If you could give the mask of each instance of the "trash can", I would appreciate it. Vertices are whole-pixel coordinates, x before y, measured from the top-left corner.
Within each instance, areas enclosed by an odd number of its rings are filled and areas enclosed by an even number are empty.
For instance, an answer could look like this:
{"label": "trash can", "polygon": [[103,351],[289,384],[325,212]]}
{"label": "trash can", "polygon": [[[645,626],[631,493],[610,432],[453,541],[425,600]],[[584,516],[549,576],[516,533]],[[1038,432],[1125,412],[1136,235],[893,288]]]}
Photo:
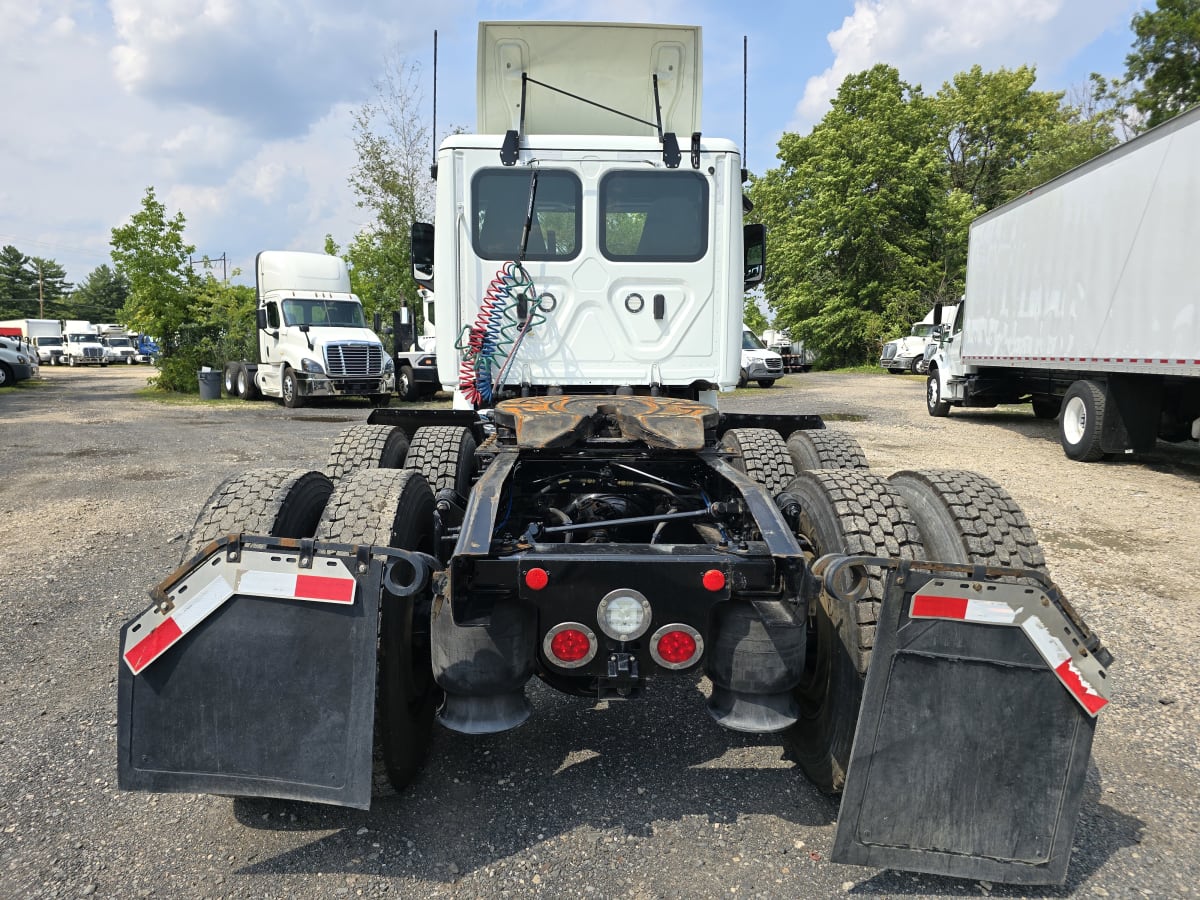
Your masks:
{"label": "trash can", "polygon": [[198,372],[199,386],[199,394],[201,400],[213,400],[220,399],[221,393],[221,386],[222,376],[221,372],[213,370],[201,370]]}

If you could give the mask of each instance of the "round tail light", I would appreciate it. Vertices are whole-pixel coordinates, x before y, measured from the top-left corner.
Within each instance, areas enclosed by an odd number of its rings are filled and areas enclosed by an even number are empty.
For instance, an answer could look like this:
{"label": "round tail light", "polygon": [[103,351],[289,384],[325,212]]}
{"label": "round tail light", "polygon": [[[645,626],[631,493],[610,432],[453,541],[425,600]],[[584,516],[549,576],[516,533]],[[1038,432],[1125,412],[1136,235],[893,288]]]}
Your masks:
{"label": "round tail light", "polygon": [[657,664],[665,668],[677,670],[687,668],[699,660],[703,652],[703,640],[697,629],[685,624],[675,623],[663,626],[651,636],[650,649],[652,657]]}
{"label": "round tail light", "polygon": [[555,626],[548,631],[543,642],[543,652],[549,661],[560,667],[567,668],[576,668],[585,665],[595,657],[597,650],[597,640],[594,632],[585,625],[575,622],[565,622]]}

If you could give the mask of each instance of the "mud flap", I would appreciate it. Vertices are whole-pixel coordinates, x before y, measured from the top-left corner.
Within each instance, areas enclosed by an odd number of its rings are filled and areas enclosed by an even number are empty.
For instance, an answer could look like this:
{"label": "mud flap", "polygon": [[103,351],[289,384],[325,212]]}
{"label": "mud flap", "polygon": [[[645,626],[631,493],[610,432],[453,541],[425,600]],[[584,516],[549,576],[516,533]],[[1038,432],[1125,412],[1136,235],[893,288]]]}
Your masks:
{"label": "mud flap", "polygon": [[1097,712],[1106,704],[1109,656],[1051,583],[1036,572],[841,557],[823,567],[828,586],[837,568],[866,564],[891,566],[847,775],[831,860],[838,862],[1016,884],[1057,884],[1065,880],[1075,825],[1082,798]]}
{"label": "mud flap", "polygon": [[122,629],[118,687],[118,776],[121,789],[275,797],[368,808],[371,796],[377,634],[381,586],[389,571],[382,559],[343,546],[337,556],[318,543],[249,538],[221,539],[151,592],[156,604]]}

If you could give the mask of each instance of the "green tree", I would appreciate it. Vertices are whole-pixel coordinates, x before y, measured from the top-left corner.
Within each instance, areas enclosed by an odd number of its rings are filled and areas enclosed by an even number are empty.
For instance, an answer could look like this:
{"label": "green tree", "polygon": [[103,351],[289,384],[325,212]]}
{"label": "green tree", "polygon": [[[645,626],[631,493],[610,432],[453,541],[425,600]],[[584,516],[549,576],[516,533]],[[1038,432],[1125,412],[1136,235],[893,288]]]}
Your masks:
{"label": "green tree", "polygon": [[1115,132],[1123,127],[1119,109],[1114,106],[1104,107],[1092,98],[1087,98],[1078,105],[1064,106],[1059,119],[1032,136],[1028,149],[1028,156],[1017,166],[1005,172],[1000,183],[1006,199],[1012,199],[1087,161],[1119,143]]}
{"label": "green tree", "polygon": [[967,195],[950,191],[936,137],[934,109],[918,88],[903,82],[895,69],[882,64],[844,80],[829,112],[807,137],[786,133],[779,142],[781,166],[754,180],[751,189],[757,216],[769,229],[766,296],[776,313],[775,325],[820,351],[825,365],[857,364],[872,358],[885,338],[920,317],[940,292],[954,293],[961,282],[960,244],[972,206]]}
{"label": "green tree", "polygon": [[151,186],[146,189],[140,208],[127,224],[111,229],[112,257],[118,273],[128,281],[129,293],[121,312],[121,320],[130,327],[159,338],[162,352],[155,384],[165,390],[194,392],[198,389],[195,364],[196,351],[202,348],[198,336],[187,329],[205,324],[198,321],[192,306],[193,293],[198,285],[189,261],[195,248],[184,240],[185,217],[181,211],[170,217]]}
{"label": "green tree", "polygon": [[[354,139],[357,161],[348,180],[357,197],[357,205],[372,215],[372,222],[352,239],[345,252],[355,290],[362,300],[368,316],[378,312],[385,314],[416,298],[416,284],[412,277],[410,236],[412,222],[431,220],[433,183],[429,175],[430,130],[419,112],[422,100],[419,67],[394,57],[388,61],[383,77],[375,84],[375,97],[356,111],[354,118]],[[419,325],[420,303],[414,305]]]}
{"label": "green tree", "polygon": [[90,272],[78,286],[70,298],[71,318],[85,319],[99,322],[118,320],[129,293],[129,284],[126,277],[106,264],[102,264]]}
{"label": "green tree", "polygon": [[978,65],[956,75],[937,93],[933,106],[943,150],[950,186],[968,194],[974,203],[987,210],[1009,198],[1004,181],[1029,161],[1036,137],[1064,124],[1064,112],[1059,108],[1064,93],[1031,90],[1036,78],[1035,69],[1025,66],[1013,70],[1001,69],[986,73]]}
{"label": "green tree", "polygon": [[1132,92],[1132,100],[1137,109],[1146,116],[1146,127],[1153,127],[1171,118],[1191,105],[1200,102],[1200,0],[1157,0],[1155,9],[1141,11],[1134,15],[1131,24],[1135,37],[1132,51],[1126,58],[1127,82],[1137,85]]}
{"label": "green tree", "polygon": [[752,331],[760,337],[770,326],[769,322],[757,303],[753,295],[747,294],[744,299],[743,312],[743,323],[749,326]]}
{"label": "green tree", "polygon": [[35,302],[38,298],[36,274],[30,266],[31,258],[12,245],[7,245],[0,249],[0,318],[13,318],[36,317],[38,308]]}

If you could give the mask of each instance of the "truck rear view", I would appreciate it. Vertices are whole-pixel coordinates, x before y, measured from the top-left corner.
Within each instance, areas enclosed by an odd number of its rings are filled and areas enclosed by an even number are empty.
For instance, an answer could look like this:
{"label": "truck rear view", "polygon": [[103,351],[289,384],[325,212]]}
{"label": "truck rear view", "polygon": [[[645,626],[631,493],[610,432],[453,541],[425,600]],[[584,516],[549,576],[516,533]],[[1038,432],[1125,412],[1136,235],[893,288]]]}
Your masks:
{"label": "truck rear view", "polygon": [[[154,605],[123,628],[119,688],[119,775],[123,788],[282,796],[365,808],[371,801],[373,741],[393,787],[404,788],[420,767],[434,722],[462,735],[496,734],[542,717],[526,694],[531,678],[583,700],[638,700],[665,678],[709,679],[708,716],[728,730],[775,735],[819,789],[844,795],[834,860],[1005,881],[1062,881],[1097,714],[1106,703],[1108,654],[1048,578],[1042,553],[1021,511],[1000,485],[970,472],[871,473],[857,444],[813,416],[720,413],[715,396],[738,383],[743,289],[762,277],[762,229],[742,224],[740,157],[734,144],[699,132],[700,30],[673,26],[486,23],[480,27],[480,135],[453,135],[439,150],[436,225],[419,228],[417,274],[436,295],[439,374],[457,409],[381,409],[340,435],[323,470],[262,469],[226,480],[200,512],[181,565],[153,590]],[[612,68],[608,92],[591,84],[595,66]],[[986,748],[1004,755],[1005,766],[979,764]]]}

